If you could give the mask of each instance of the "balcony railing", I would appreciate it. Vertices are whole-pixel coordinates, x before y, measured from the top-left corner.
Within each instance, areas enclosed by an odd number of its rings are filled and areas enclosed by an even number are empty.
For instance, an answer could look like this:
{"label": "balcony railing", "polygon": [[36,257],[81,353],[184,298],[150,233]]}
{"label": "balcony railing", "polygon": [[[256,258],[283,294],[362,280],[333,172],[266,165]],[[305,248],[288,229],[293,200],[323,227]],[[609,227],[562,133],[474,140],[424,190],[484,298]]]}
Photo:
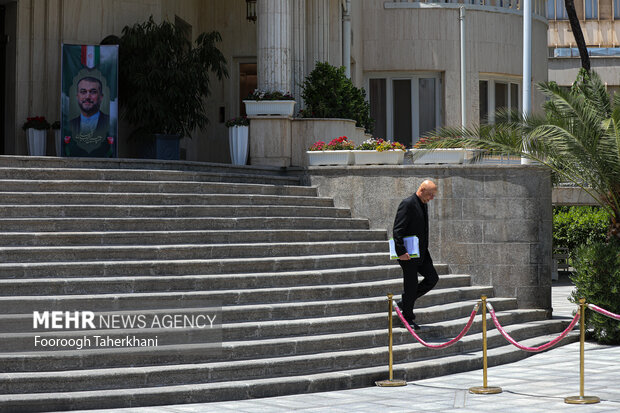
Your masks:
{"label": "balcony railing", "polygon": [[[412,8],[439,7],[443,6],[449,8],[459,7],[464,4],[467,8],[485,10],[515,12],[520,12],[523,5],[523,0],[403,0],[399,1],[385,2],[385,8]],[[546,0],[532,0],[532,12],[536,17],[546,18]]]}

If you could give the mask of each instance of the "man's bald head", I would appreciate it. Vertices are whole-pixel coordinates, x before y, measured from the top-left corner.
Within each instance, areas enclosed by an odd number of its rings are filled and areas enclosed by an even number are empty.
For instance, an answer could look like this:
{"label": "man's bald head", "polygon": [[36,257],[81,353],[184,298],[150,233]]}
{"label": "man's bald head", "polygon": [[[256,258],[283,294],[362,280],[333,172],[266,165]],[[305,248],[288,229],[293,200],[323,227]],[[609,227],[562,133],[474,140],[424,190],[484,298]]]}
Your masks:
{"label": "man's bald head", "polygon": [[435,197],[438,191],[438,187],[433,181],[429,180],[424,180],[420,185],[416,193],[418,197],[423,203],[427,203]]}

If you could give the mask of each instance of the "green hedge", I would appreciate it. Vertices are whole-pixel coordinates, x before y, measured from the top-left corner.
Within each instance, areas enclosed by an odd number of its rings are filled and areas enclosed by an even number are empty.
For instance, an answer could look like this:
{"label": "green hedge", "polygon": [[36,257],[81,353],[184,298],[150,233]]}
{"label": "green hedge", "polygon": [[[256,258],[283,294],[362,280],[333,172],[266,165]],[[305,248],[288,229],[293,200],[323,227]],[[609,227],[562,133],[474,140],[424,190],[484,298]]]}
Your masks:
{"label": "green hedge", "polygon": [[309,118],[339,118],[355,120],[358,127],[363,127],[367,133],[372,132],[374,122],[370,115],[370,106],[366,98],[366,93],[364,89],[355,87],[351,81],[346,76],[344,67],[335,67],[326,62],[317,62],[315,68],[307,77],[304,82],[302,95],[306,108],[299,112],[302,117]]}
{"label": "green hedge", "polygon": [[605,210],[599,207],[581,206],[575,206],[571,207],[558,207],[554,208],[553,221],[553,243],[554,247],[565,247],[569,249],[570,255],[572,258],[577,248],[584,244],[588,245],[598,242],[602,242],[606,240],[606,236],[609,225],[609,217]]}
{"label": "green hedge", "polygon": [[[572,294],[571,301],[577,303],[580,298],[585,298],[587,303],[594,304],[614,313],[620,314],[620,242],[613,238],[610,243],[598,242],[588,245],[584,245],[576,250],[573,264],[575,271],[571,278],[575,285],[576,289]],[[594,312],[588,309],[586,313],[586,321],[587,328],[592,330],[595,339],[599,342],[605,344],[620,344],[620,321],[615,320]]]}

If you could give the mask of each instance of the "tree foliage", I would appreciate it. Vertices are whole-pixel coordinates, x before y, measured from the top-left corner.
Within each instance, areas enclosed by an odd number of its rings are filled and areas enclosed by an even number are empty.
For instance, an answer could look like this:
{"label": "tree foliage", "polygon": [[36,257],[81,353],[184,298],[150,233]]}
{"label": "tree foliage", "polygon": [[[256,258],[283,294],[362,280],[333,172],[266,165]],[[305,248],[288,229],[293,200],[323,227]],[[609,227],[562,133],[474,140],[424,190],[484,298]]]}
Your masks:
{"label": "tree foliage", "polygon": [[570,181],[579,186],[600,202],[610,218],[609,236],[620,237],[620,96],[616,95],[611,99],[598,75],[594,72],[590,72],[580,69],[579,77],[570,90],[563,88],[552,82],[542,83],[537,86],[548,99],[544,105],[544,114],[525,117],[514,111],[499,111],[496,117],[496,123],[470,128],[443,128],[430,134],[434,138],[424,145],[425,148],[456,147],[477,148],[482,150],[473,160],[480,160],[483,155],[491,153],[509,154],[528,158],[547,166],[562,180]]}
{"label": "tree foliage", "polygon": [[119,48],[119,94],[122,116],[137,128],[137,134],[148,135],[155,133],[176,134],[189,137],[195,129],[203,129],[209,122],[206,112],[205,99],[211,93],[209,72],[214,72],[219,80],[228,75],[224,56],[215,46],[221,39],[219,32],[201,33],[193,44],[188,38],[188,32],[167,20],[157,24],[152,17],[146,22],[124,27]]}
{"label": "tree foliage", "polygon": [[302,95],[306,108],[300,112],[302,117],[311,118],[339,118],[355,120],[358,127],[363,127],[367,132],[371,132],[374,122],[370,116],[370,106],[366,99],[366,93],[364,89],[355,87],[351,81],[346,77],[344,67],[335,67],[326,62],[317,62],[313,71],[309,74],[304,82]]}

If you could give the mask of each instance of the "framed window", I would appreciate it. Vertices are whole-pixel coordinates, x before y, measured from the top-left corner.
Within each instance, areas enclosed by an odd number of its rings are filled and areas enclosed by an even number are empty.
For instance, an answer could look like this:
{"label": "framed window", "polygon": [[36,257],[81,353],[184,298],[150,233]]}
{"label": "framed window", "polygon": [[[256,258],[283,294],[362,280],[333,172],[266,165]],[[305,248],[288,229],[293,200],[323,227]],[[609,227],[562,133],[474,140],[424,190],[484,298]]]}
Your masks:
{"label": "framed window", "polygon": [[375,121],[373,136],[400,142],[408,146],[415,144],[422,135],[440,126],[442,106],[441,99],[441,78],[439,73],[428,73],[430,74],[376,75],[368,79],[369,98],[371,110],[371,116]]}
{"label": "framed window", "polygon": [[547,0],[547,6],[546,11],[547,19],[552,20],[556,19],[555,18],[555,0]]}
{"label": "framed window", "polygon": [[598,0],[584,0],[585,16],[586,20],[598,20]]}
{"label": "framed window", "polygon": [[568,19],[566,10],[564,0],[547,0],[547,20],[566,20]]}
{"label": "framed window", "polygon": [[613,11],[614,19],[620,19],[620,0],[613,0]]}
{"label": "framed window", "polygon": [[486,123],[495,123],[495,112],[501,109],[516,110],[520,110],[521,106],[521,98],[520,93],[521,85],[513,80],[509,80],[500,78],[489,78],[479,80],[479,120],[481,124]]}

